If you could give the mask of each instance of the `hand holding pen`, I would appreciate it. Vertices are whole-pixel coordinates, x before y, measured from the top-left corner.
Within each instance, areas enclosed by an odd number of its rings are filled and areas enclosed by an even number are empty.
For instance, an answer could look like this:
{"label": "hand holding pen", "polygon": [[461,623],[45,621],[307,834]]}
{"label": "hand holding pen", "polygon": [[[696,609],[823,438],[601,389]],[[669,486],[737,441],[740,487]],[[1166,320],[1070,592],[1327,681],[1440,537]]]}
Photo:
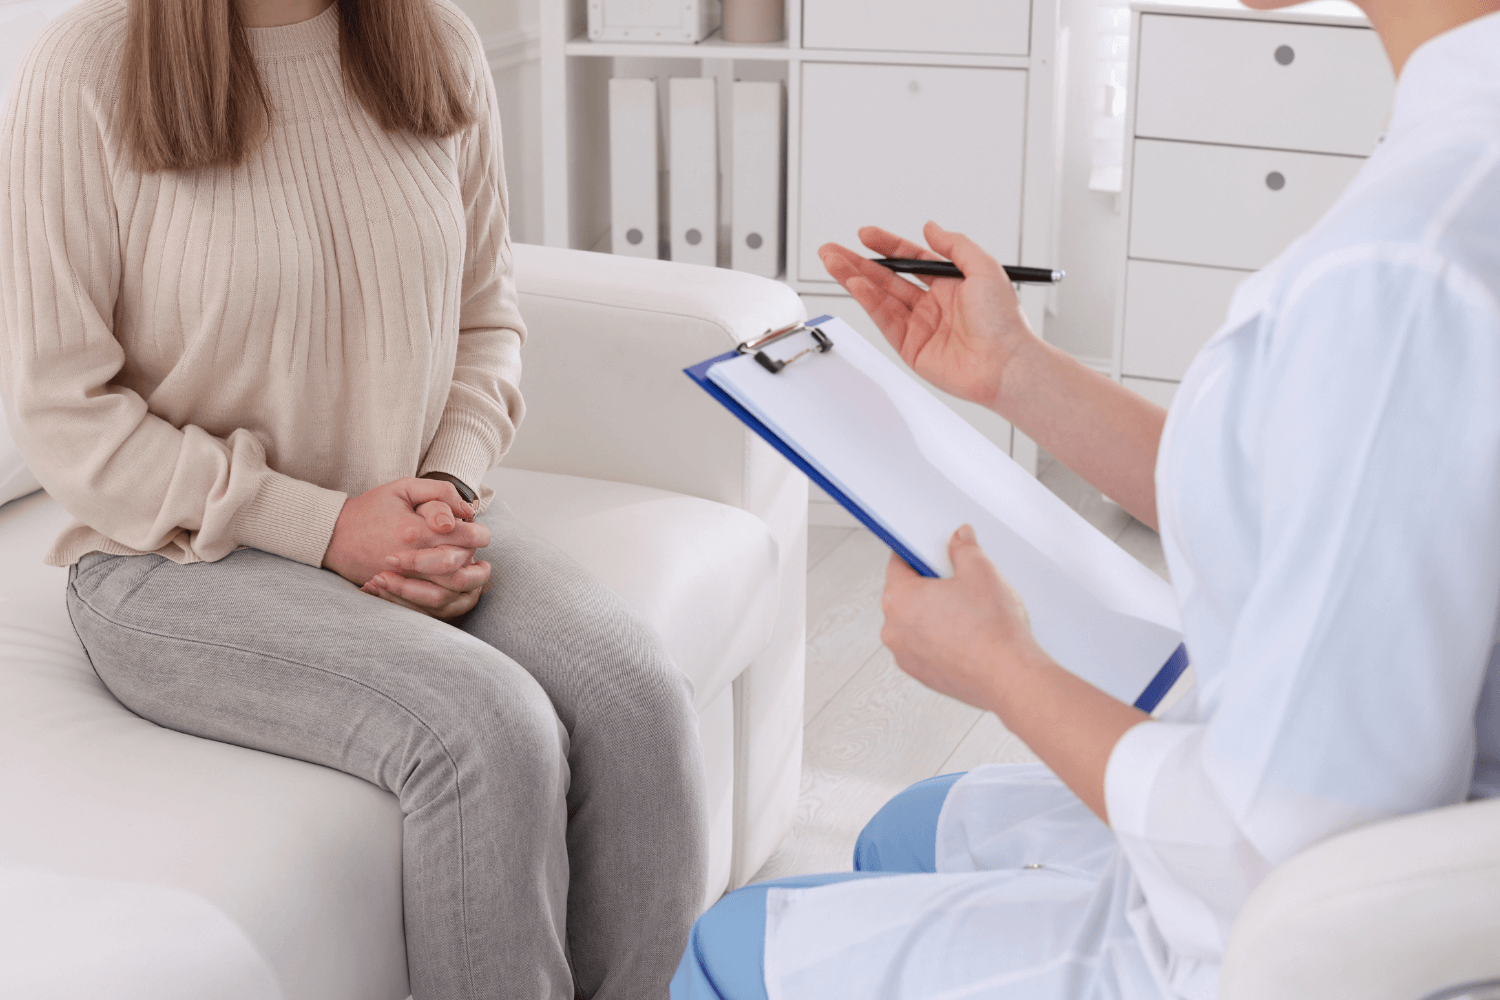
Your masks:
{"label": "hand holding pen", "polygon": [[819,254],[826,269],[862,306],[903,359],[922,379],[951,394],[990,408],[996,407],[1006,366],[1019,353],[1042,346],[1021,311],[1012,280],[1001,265],[968,237],[946,231],[930,221],[923,230],[930,249],[872,226],[859,230],[860,241],[870,250],[886,258],[902,258],[954,265],[965,280],[919,275],[928,288],[909,281],[879,263],[834,243],[820,247]]}

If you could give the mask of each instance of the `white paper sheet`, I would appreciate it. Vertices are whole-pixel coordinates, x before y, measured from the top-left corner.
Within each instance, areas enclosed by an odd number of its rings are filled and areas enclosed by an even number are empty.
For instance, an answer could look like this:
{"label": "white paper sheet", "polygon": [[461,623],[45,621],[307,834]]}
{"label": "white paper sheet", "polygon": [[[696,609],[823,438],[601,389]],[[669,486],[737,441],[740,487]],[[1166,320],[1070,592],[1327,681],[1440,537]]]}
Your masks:
{"label": "white paper sheet", "polygon": [[[1097,530],[845,323],[833,318],[818,325],[835,343],[832,352],[808,355],[773,375],[748,355],[712,366],[707,377],[754,415],[910,551],[942,576],[953,573],[946,549],[952,533],[964,522],[973,525],[982,548],[1023,596],[1037,640],[1060,664],[1116,697],[1133,702],[1182,641],[1172,588]],[[774,345],[768,353],[784,359],[812,344],[809,335],[799,334]]]}

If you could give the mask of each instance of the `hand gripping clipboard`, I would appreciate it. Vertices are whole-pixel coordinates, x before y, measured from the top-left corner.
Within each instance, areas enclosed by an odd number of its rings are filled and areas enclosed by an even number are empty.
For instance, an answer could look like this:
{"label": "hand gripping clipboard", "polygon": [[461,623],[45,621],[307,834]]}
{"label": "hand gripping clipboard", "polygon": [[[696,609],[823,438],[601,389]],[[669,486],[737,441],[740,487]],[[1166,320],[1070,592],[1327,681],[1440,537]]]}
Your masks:
{"label": "hand gripping clipboard", "polygon": [[1047,490],[987,439],[841,320],[825,316],[743,343],[737,349],[686,369],[688,376],[813,480],[923,576],[951,574],[946,543],[960,523],[972,523],[982,546],[1025,600],[1038,641],[1060,664],[1099,687],[1145,711],[1153,710],[1189,664],[1171,588]]}

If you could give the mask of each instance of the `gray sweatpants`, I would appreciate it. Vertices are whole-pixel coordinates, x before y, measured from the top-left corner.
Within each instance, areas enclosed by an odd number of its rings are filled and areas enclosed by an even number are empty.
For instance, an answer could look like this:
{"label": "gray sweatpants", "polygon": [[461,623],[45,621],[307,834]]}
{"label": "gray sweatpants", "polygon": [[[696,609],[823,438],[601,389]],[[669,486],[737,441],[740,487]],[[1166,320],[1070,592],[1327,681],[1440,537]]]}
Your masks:
{"label": "gray sweatpants", "polygon": [[523,527],[498,500],[480,519],[491,529],[492,588],[470,614],[450,625],[365,594],[333,573],[246,548],[216,562],[180,565],[158,556],[87,555],[72,571],[67,601],[75,627],[102,681],[127,708],[169,729],[334,767],[396,794],[404,815],[403,879],[408,964],[414,1000],[543,1000],[664,998],[704,891],[706,840],[703,767],[689,683],[671,662],[654,633],[570,559]]}

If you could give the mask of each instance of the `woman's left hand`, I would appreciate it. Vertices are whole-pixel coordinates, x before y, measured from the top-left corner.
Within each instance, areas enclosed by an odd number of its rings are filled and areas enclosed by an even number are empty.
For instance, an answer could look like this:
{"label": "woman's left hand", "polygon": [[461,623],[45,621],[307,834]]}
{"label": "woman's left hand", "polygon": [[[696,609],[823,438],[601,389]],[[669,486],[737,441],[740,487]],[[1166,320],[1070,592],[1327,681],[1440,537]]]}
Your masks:
{"label": "woman's left hand", "polygon": [[933,690],[986,710],[995,711],[998,687],[1006,682],[1009,667],[1043,655],[1031,632],[1028,616],[1020,597],[981,550],[971,527],[965,524],[951,537],[949,551],[955,572],[952,578],[936,579],[920,577],[900,556],[891,556],[881,605],[886,619],[880,636],[902,670]]}
{"label": "woman's left hand", "polygon": [[[475,550],[455,545],[441,545],[437,547],[402,551],[385,558],[388,569],[376,574],[361,588],[367,593],[438,619],[450,619],[466,613],[475,606],[486,588],[491,572],[491,564],[475,559]],[[458,524],[446,504],[429,502],[414,508],[428,523],[428,528],[438,535],[452,534]]]}

